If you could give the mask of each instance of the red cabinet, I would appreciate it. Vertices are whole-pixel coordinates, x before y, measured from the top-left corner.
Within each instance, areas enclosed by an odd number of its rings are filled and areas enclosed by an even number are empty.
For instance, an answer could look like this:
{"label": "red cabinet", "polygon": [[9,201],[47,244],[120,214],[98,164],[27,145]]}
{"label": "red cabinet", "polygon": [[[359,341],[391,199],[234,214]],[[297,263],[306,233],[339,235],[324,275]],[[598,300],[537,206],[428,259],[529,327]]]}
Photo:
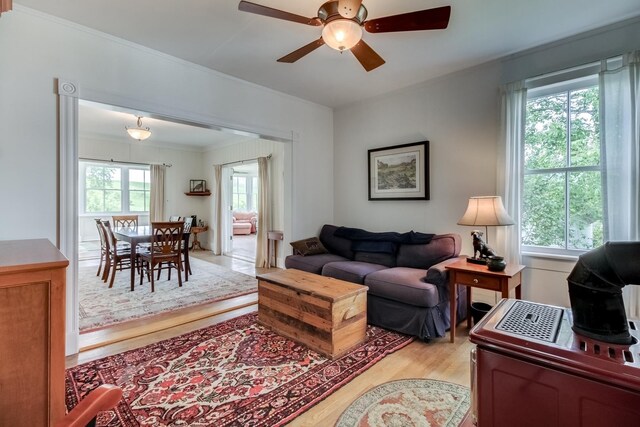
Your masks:
{"label": "red cabinet", "polygon": [[[636,426],[640,424],[640,349],[638,343],[628,346],[603,343],[577,335],[571,329],[570,311],[552,306],[559,315],[559,320],[541,325],[549,335],[540,339],[536,332],[525,331],[524,337],[518,330],[504,330],[505,320],[516,304],[533,304],[533,311],[544,305],[505,299],[471,331],[470,338],[476,345],[474,390],[477,425],[481,427],[569,427]],[[516,317],[525,322],[545,323],[538,313],[529,314],[519,313]]]}

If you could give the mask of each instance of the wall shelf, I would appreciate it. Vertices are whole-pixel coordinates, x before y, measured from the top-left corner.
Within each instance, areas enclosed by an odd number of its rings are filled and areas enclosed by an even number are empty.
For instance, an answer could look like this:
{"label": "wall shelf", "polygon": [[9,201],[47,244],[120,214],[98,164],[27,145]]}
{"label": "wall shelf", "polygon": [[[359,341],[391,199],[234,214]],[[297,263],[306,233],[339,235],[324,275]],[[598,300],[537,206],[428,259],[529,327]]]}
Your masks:
{"label": "wall shelf", "polygon": [[208,191],[204,191],[206,192],[185,192],[185,195],[192,196],[210,196],[212,192]]}

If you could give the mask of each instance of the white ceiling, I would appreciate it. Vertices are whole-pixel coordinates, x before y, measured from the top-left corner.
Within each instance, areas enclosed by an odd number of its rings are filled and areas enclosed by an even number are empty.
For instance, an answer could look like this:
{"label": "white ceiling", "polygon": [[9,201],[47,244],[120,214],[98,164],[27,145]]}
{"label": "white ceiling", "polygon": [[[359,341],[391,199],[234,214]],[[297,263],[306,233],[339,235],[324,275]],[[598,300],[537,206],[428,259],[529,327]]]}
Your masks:
{"label": "white ceiling", "polygon": [[[446,30],[375,34],[364,33],[364,40],[386,60],[386,64],[367,73],[349,52],[341,54],[325,45],[293,64],[276,63],[276,59],[318,38],[322,29],[238,11],[238,0],[70,0],[15,0],[16,3],[54,15],[254,83],[332,107],[348,104],[522,50],[635,16],[640,15],[640,0],[406,0],[401,1],[363,0],[370,19],[447,5],[453,6],[449,26]],[[314,18],[322,0],[255,0],[256,3]]]}
{"label": "white ceiling", "polygon": [[114,141],[147,144],[184,149],[205,150],[219,148],[255,138],[236,134],[231,131],[222,131],[181,123],[172,122],[166,119],[150,118],[148,114],[142,114],[142,127],[149,127],[152,132],[151,137],[145,141],[139,142],[131,138],[126,131],[125,127],[137,127],[137,112],[129,112],[124,109],[81,100],[79,107],[79,137],[97,138]]}

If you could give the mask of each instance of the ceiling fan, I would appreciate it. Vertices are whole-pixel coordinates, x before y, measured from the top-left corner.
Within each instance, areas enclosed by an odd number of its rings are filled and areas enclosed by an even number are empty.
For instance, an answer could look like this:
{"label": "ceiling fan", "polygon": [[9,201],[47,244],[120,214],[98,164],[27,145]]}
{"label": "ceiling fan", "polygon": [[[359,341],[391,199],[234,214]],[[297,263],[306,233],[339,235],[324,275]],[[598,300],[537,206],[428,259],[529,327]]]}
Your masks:
{"label": "ceiling fan", "polygon": [[386,63],[362,38],[362,28],[371,33],[395,32],[440,29],[447,28],[452,7],[447,6],[389,16],[366,21],[367,11],[361,0],[335,0],[326,2],[319,8],[317,17],[309,18],[243,0],[239,4],[238,10],[313,26],[323,26],[322,37],[280,58],[277,62],[293,63],[325,44],[339,51],[350,50],[366,71],[370,71]]}

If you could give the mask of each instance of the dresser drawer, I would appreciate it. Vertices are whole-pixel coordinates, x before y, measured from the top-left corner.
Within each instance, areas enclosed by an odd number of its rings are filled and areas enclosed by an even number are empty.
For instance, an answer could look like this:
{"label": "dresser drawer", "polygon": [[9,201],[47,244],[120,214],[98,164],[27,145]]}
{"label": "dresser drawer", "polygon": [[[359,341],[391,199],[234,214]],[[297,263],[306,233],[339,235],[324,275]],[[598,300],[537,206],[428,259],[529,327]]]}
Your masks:
{"label": "dresser drawer", "polygon": [[497,277],[486,276],[478,273],[457,272],[455,275],[456,281],[457,284],[468,285],[473,287],[478,288],[486,289],[496,291],[501,291],[501,279]]}

